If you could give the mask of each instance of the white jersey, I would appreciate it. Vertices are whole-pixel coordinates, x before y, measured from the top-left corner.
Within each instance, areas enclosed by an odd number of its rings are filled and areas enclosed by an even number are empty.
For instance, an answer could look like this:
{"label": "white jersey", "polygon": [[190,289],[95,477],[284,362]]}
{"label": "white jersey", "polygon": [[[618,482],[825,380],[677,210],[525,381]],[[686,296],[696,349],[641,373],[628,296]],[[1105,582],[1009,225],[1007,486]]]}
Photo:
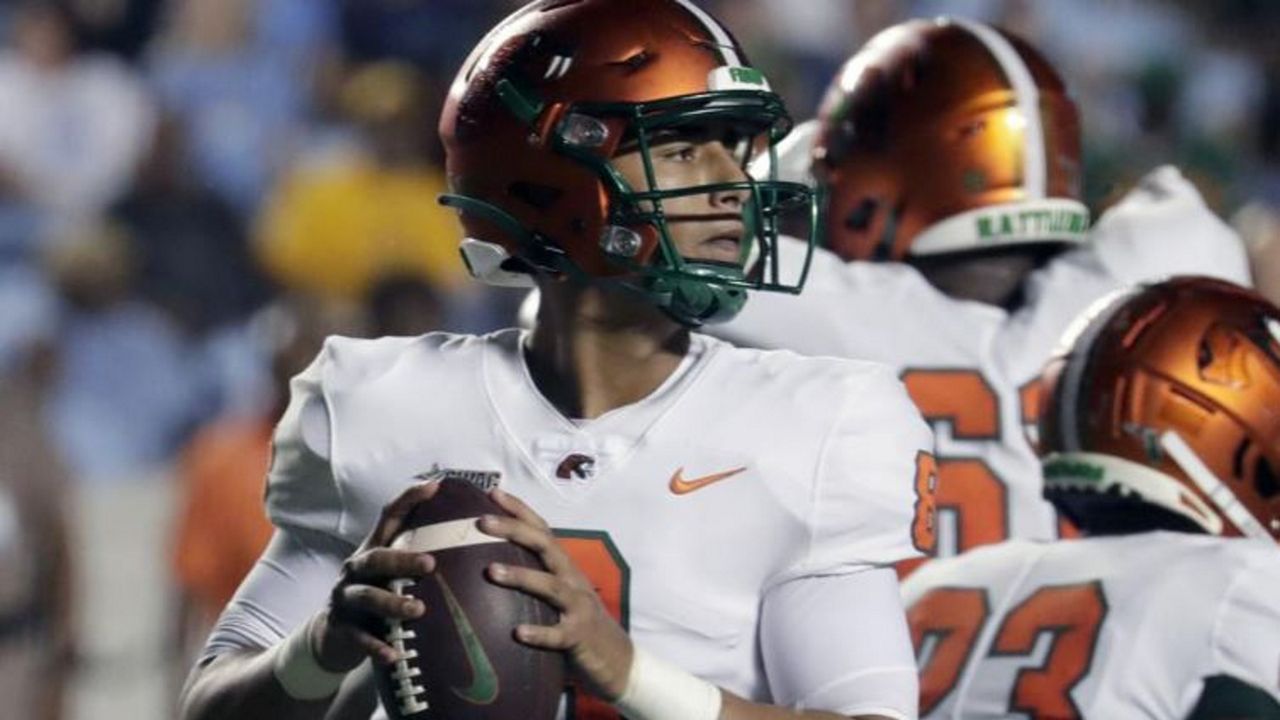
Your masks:
{"label": "white jersey", "polygon": [[[844,709],[841,693],[865,681],[849,673],[847,657],[861,639],[845,635],[847,607],[834,607],[830,616],[810,618],[791,600],[805,583],[869,572],[883,574],[891,611],[873,621],[900,632],[901,654],[893,668],[910,682],[908,717],[915,708],[915,672],[893,574],[880,566],[916,556],[931,540],[931,487],[917,476],[932,463],[930,432],[892,371],[879,365],[743,349],[697,334],[680,369],[648,398],[588,421],[565,419],[536,389],[523,362],[522,333],[506,331],[483,337],[438,334],[371,341],[330,338],[318,360],[293,382],[291,403],[278,428],[266,502],[272,521],[312,556],[329,556],[329,574],[318,571],[305,588],[280,584],[275,563],[260,563],[216,630],[210,648],[271,645],[325,602],[340,563],[371,530],[382,507],[417,479],[440,473],[500,487],[524,500],[550,523],[637,645],[721,687],[753,700]],[[260,610],[287,589],[299,594],[284,620]],[[790,633],[770,630],[777,623],[811,623],[813,637],[796,648]],[[816,669],[803,678],[797,668]]]}
{"label": "white jersey", "polygon": [[902,586],[921,667],[921,716],[936,718],[993,718],[1000,717],[1182,719],[1196,705],[1207,678],[1225,675],[1260,689],[1280,703],[1280,547],[1271,543],[1168,532],[1151,532],[1134,535],[1043,543],[1013,541],[922,566]]}
{"label": "white jersey", "polygon": [[[1050,539],[1056,536],[1055,512],[1041,497],[1040,464],[1026,436],[1038,418],[1037,377],[1071,321],[1098,298],[1129,284],[1175,274],[1206,274],[1245,284],[1249,278],[1244,250],[1237,236],[1206,207],[1192,185],[1173,167],[1164,167],[1148,175],[1139,186],[1098,221],[1087,244],[1065,253],[1028,278],[1026,303],[1013,313],[982,303],[955,299],[941,293],[913,268],[903,263],[844,262],[830,252],[817,251],[806,285],[798,297],[768,292],[754,295],[736,319],[710,331],[743,346],[790,349],[803,354],[868,359],[894,366],[927,419],[933,422],[940,468],[939,507],[940,515],[939,556],[1010,538]],[[801,242],[784,240],[781,249],[791,267],[800,267],[805,249]]]}

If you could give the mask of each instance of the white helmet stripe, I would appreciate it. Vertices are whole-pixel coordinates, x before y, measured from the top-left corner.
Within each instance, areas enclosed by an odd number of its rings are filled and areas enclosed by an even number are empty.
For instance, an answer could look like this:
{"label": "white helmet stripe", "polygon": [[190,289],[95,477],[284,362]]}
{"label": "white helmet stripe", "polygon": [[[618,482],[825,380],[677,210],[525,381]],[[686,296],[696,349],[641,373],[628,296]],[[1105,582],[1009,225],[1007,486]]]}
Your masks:
{"label": "white helmet stripe", "polygon": [[1054,356],[1065,355],[1069,358],[1058,383],[1060,387],[1055,391],[1060,401],[1057,407],[1057,420],[1063,446],[1058,450],[1066,452],[1079,452],[1082,448],[1082,439],[1079,432],[1079,415],[1084,375],[1093,346],[1112,316],[1119,311],[1123,300],[1135,294],[1138,289],[1130,287],[1115,290],[1094,301],[1068,325],[1061,338]]}
{"label": "white helmet stripe", "polygon": [[1043,125],[1040,109],[1038,88],[1029,69],[1011,43],[998,32],[986,25],[962,19],[954,19],[956,24],[968,30],[984,44],[998,63],[1011,85],[1015,95],[1018,108],[1024,121],[1023,166],[1024,190],[1031,199],[1044,198],[1046,194],[1047,176],[1046,152]]}
{"label": "white helmet stripe", "polygon": [[1247,537],[1257,540],[1271,542],[1272,536],[1218,477],[1212,471],[1187,443],[1174,430],[1168,430],[1160,438],[1161,446],[1177,464],[1218,509],[1229,520]]}
{"label": "white helmet stripe", "polygon": [[732,67],[743,66],[742,58],[738,55],[734,41],[727,31],[720,23],[690,0],[676,0],[676,2],[688,10],[699,19],[720,47],[725,63]]}

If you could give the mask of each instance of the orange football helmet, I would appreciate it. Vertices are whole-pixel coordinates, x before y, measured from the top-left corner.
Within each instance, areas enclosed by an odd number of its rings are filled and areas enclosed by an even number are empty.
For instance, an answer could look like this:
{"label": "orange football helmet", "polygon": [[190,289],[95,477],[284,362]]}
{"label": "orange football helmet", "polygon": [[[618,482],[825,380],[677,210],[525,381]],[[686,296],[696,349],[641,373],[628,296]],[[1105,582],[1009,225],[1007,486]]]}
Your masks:
{"label": "orange football helmet", "polygon": [[1080,242],[1086,237],[1090,215],[1081,201],[1080,174],[1081,143],[1078,114],[1064,84],[1049,62],[1027,43],[1003,31],[969,20],[941,18],[905,22],[879,33],[847,61],[830,86],[820,108],[812,161],[812,175],[830,196],[825,236],[832,249],[846,260],[901,260],[908,255],[939,254],[1018,244]]}
{"label": "orange football helmet", "polygon": [[[778,279],[776,243],[780,215],[796,208],[810,217],[812,245],[817,236],[815,192],[802,184],[753,179],[672,189],[656,187],[648,150],[665,132],[715,128],[745,166],[753,149],[773,146],[790,130],[791,121],[782,102],[725,28],[688,0],[536,0],[508,17],[484,38],[463,65],[449,92],[440,123],[452,193],[440,201],[460,210],[466,236],[461,249],[469,270],[479,279],[499,285],[531,285],[531,273],[564,274],[587,280],[625,283],[687,325],[728,319],[741,307],[747,289],[799,291],[804,272],[787,272],[791,285]],[[669,237],[662,201],[672,197],[728,191],[745,192],[744,224],[748,227],[739,268],[683,259]],[[643,152],[650,188],[631,188],[609,162],[624,143]],[[760,270],[746,273],[756,255],[764,260]]]}
{"label": "orange football helmet", "polygon": [[1047,496],[1083,529],[1102,532],[1128,528],[1144,514],[1152,527],[1177,527],[1220,535],[1280,539],[1280,349],[1280,310],[1253,291],[1208,278],[1178,278],[1129,290],[1102,302],[1068,333],[1072,346],[1048,364],[1044,376],[1046,404],[1040,426]]}

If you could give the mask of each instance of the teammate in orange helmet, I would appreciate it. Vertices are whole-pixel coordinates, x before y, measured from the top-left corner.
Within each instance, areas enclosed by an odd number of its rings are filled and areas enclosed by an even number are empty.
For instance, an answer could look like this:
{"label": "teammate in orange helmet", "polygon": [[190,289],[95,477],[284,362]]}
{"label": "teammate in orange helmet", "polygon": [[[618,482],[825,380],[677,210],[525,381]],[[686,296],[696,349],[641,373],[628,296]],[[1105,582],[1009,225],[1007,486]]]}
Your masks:
{"label": "teammate in orange helmet", "polygon": [[1046,405],[1040,428],[1047,496],[1090,537],[1047,544],[1013,541],[927,564],[905,581],[904,593],[921,662],[922,717],[1002,717],[1018,713],[1052,718],[1280,718],[1280,546],[1280,310],[1257,294],[1223,282],[1201,278],[1180,278],[1123,292],[1082,318],[1063,352],[1045,369]]}
{"label": "teammate in orange helmet", "polygon": [[933,532],[931,435],[892,370],[868,363],[737,348],[689,330],[736,314],[748,289],[785,290],[775,252],[777,224],[789,208],[813,216],[811,191],[801,184],[752,180],[743,169],[753,148],[777,143],[791,125],[781,101],[724,28],[689,0],[537,0],[511,16],[482,40],[457,76],[441,119],[453,207],[461,211],[467,268],[487,283],[537,285],[545,298],[533,332],[504,331],[481,337],[442,334],[364,341],[333,338],[310,368],[293,380],[291,403],[276,431],[266,504],[276,530],[270,547],[219,621],[186,690],[183,718],[287,718],[321,716],[350,671],[369,657],[382,664],[401,660],[385,636],[352,618],[413,619],[426,609],[384,589],[385,580],[434,573],[432,556],[382,547],[414,502],[429,501],[437,485],[414,477],[451,477],[500,486],[491,497],[516,517],[477,519],[480,531],[527,546],[541,556],[549,572],[490,566],[491,581],[544,599],[561,611],[558,625],[512,628],[518,642],[561,652],[584,692],[566,695],[568,717],[646,720],[731,720],[780,718],[915,717],[917,677],[892,563],[928,552]]}
{"label": "teammate in orange helmet", "polygon": [[[799,297],[763,297],[715,332],[742,345],[881,361],[895,368],[938,437],[941,556],[1012,537],[1049,539],[1057,536],[1055,514],[1041,496],[1040,466],[1025,436],[1036,415],[1035,379],[1066,324],[1094,299],[1119,286],[1181,272],[1199,272],[1247,283],[1247,264],[1238,238],[1207,209],[1192,186],[1171,166],[1155,170],[1092,228],[1080,192],[1080,129],[1074,102],[1051,64],[1029,44],[1001,30],[966,19],[908,21],[881,32],[849,59],[831,85],[816,122],[786,140],[776,167],[785,176],[809,175],[829,193],[825,225],[828,248],[816,256],[804,291]],[[781,255],[804,254],[803,243],[781,243]]]}

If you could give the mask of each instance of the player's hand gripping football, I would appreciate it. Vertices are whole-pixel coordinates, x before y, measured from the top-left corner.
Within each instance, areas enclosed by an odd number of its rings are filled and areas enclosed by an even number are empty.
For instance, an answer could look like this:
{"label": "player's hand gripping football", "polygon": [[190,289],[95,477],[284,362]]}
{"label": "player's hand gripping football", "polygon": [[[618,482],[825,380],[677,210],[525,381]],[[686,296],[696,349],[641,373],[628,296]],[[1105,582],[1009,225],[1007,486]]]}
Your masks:
{"label": "player's hand gripping football", "polygon": [[565,656],[570,668],[589,691],[606,700],[615,701],[625,691],[632,663],[633,647],[630,638],[620,625],[609,615],[594,588],[557,542],[548,525],[541,517],[516,497],[497,489],[489,493],[493,500],[515,517],[483,516],[478,527],[487,534],[506,539],[537,553],[548,571],[544,571],[494,564],[489,567],[490,580],[500,585],[520,590],[542,599],[560,611],[560,620],[555,626],[521,625],[514,630],[520,642],[533,647],[561,651]]}
{"label": "player's hand gripping football", "polygon": [[311,623],[311,645],[321,666],[333,672],[348,672],[369,656],[376,662],[393,663],[399,654],[370,629],[384,627],[387,619],[415,619],[426,611],[421,600],[400,596],[384,588],[391,578],[424,577],[435,570],[435,558],[429,554],[386,548],[397,534],[413,507],[434,496],[439,487],[438,481],[413,485],[385,507],[376,525],[357,551],[344,562],[340,577],[330,595],[329,605]]}

